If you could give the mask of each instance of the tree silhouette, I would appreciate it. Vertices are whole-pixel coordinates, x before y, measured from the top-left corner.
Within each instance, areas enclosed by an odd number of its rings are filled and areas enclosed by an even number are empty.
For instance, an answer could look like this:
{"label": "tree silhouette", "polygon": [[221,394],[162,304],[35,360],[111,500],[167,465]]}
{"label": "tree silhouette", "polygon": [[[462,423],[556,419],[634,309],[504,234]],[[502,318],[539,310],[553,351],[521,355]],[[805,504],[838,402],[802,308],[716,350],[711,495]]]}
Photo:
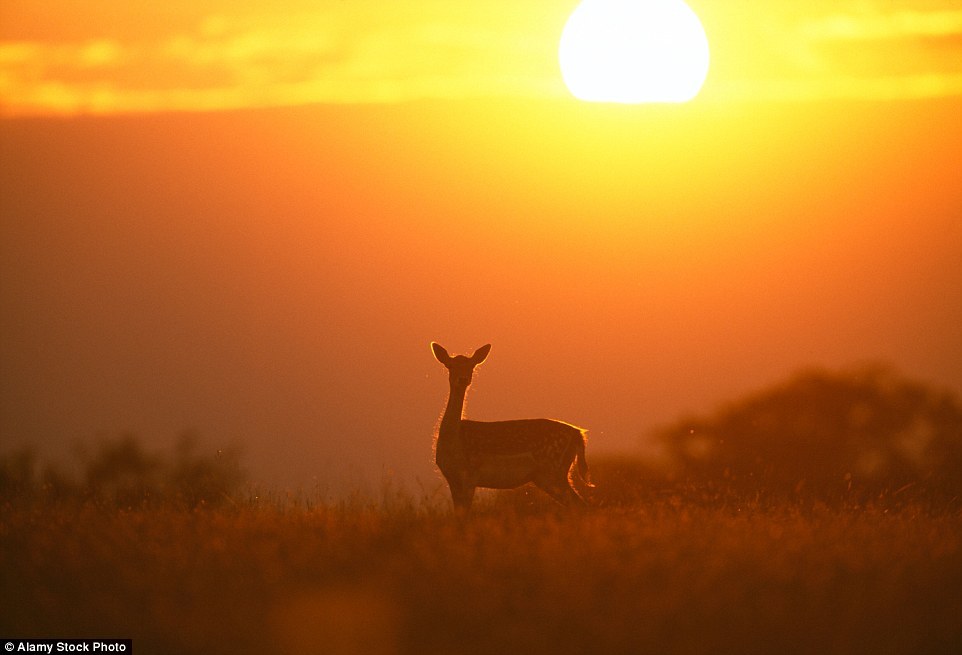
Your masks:
{"label": "tree silhouette", "polygon": [[727,405],[710,416],[684,419],[658,431],[656,436],[664,442],[683,476],[746,488],[791,493],[810,492],[833,495],[857,489],[893,493],[915,485],[952,494],[962,493],[962,404],[956,395],[904,377],[885,365],[872,364],[847,371],[808,370],[795,375],[787,381]]}

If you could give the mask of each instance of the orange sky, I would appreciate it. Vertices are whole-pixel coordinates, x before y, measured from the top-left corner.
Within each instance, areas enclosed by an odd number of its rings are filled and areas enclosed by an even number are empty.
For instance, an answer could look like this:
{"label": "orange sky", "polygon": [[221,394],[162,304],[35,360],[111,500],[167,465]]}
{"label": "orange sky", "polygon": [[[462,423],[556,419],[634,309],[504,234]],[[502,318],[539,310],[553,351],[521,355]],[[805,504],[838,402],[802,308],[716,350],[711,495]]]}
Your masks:
{"label": "orange sky", "polygon": [[798,367],[883,359],[916,376],[962,391],[962,86],[962,14],[948,2],[692,2],[708,33],[713,62],[703,94],[687,105],[613,106],[580,103],[566,95],[553,56],[571,2],[393,3],[356,2],[208,3],[31,3],[9,0],[0,5],[0,438],[5,445],[37,441],[53,451],[71,439],[129,430],[161,442],[192,428],[212,442],[242,441],[256,473],[281,481],[333,480],[390,469],[430,477],[430,436],[446,396],[446,379],[426,345],[436,339],[455,353],[494,343],[469,397],[469,414],[484,420],[549,415],[589,427],[592,450],[632,449],[645,429],[776,380]]}

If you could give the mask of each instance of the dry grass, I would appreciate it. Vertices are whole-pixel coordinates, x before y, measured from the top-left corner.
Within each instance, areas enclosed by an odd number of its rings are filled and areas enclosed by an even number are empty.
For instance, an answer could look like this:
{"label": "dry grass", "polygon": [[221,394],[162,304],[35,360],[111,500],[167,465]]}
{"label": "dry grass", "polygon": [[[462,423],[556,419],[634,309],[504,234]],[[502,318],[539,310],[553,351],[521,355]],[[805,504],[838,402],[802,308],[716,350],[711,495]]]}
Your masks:
{"label": "dry grass", "polygon": [[132,637],[137,653],[663,653],[962,653],[962,513],[905,506],[899,510],[829,508],[824,506],[713,507],[668,500],[570,513],[512,501],[492,503],[467,520],[415,502],[291,505],[280,503],[195,511],[158,508],[122,510],[86,505],[7,505],[0,521],[0,633],[19,636]]}

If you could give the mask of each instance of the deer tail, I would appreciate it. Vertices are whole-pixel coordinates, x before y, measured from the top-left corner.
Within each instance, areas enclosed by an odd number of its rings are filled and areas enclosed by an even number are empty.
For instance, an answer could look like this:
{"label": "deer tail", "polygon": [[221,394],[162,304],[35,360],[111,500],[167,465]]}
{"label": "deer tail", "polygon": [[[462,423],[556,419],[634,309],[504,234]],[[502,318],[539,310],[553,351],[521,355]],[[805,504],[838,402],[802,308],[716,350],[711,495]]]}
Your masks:
{"label": "deer tail", "polygon": [[595,486],[590,480],[588,465],[585,453],[585,449],[587,438],[587,430],[580,430],[580,438],[577,443],[576,448],[576,457],[578,469],[580,475],[587,488],[594,488]]}

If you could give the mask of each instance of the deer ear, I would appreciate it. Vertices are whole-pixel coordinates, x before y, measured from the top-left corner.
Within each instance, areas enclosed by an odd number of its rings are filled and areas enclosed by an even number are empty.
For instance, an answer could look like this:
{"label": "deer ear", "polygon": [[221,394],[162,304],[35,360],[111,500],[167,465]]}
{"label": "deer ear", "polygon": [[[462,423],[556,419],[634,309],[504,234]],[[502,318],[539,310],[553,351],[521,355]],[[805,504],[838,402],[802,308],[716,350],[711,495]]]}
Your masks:
{"label": "deer ear", "polygon": [[431,345],[432,350],[435,357],[438,361],[446,366],[448,366],[451,358],[446,349],[436,342],[432,342]]}
{"label": "deer ear", "polygon": [[486,344],[476,350],[473,354],[471,358],[475,366],[481,364],[487,357],[491,348],[491,344]]}

